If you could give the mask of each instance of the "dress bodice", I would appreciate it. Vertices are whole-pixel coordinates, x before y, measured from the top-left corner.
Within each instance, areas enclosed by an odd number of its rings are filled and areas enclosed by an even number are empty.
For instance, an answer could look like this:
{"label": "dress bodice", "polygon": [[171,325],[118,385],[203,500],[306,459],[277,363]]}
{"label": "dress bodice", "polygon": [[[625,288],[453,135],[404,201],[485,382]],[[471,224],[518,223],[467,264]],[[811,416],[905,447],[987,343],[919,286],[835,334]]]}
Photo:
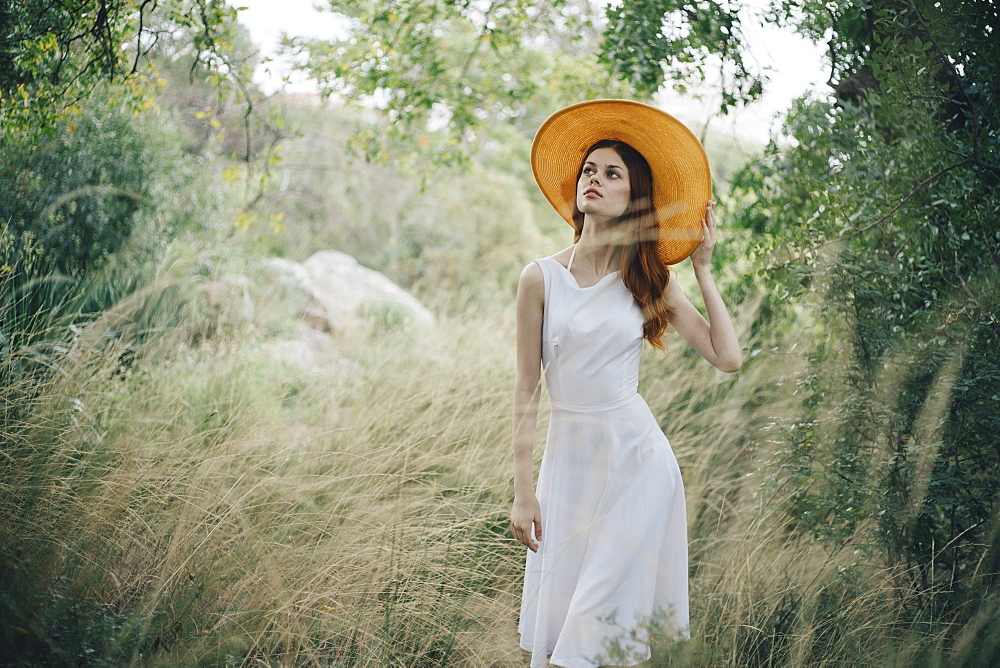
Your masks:
{"label": "dress bodice", "polygon": [[616,272],[605,276],[593,286],[582,288],[568,269],[552,256],[536,261],[544,275],[544,307],[542,341],[542,363],[550,397],[553,402],[568,406],[595,407],[613,403],[636,393],[644,322],[641,309]]}

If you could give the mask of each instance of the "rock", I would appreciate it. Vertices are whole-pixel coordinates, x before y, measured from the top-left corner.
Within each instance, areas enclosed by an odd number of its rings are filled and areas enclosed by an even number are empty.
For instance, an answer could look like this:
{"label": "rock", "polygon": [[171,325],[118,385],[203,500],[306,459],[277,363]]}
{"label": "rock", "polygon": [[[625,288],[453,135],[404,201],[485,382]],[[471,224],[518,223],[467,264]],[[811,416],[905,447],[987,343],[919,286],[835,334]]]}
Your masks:
{"label": "rock", "polygon": [[264,266],[271,270],[279,282],[283,283],[284,292],[299,293],[297,298],[292,295],[284,295],[301,303],[301,307],[297,309],[295,316],[301,319],[314,329],[324,332],[333,332],[341,326],[341,320],[336,310],[330,310],[324,304],[319,295],[319,290],[310,277],[309,273],[302,264],[283,258],[268,258],[263,261]]}
{"label": "rock", "polygon": [[408,313],[417,324],[428,326],[433,324],[435,318],[420,302],[381,273],[360,265],[354,257],[338,251],[324,250],[313,254],[302,264],[316,289],[314,295],[327,311],[336,313],[345,320],[358,319],[367,310],[387,304],[402,307],[403,311]]}
{"label": "rock", "polygon": [[279,279],[292,283],[306,290],[311,290],[311,282],[307,271],[301,264],[285,258],[277,257],[265,258],[262,263],[266,267],[272,269]]}
{"label": "rock", "polygon": [[260,302],[258,325],[267,330],[271,322],[275,329],[287,332],[288,317],[296,322],[294,332],[262,344],[261,351],[273,358],[294,365],[307,372],[325,372],[350,367],[352,363],[340,354],[336,340],[329,334],[366,326],[372,331],[391,331],[412,324],[427,326],[434,323],[433,315],[420,302],[381,273],[362,266],[351,256],[341,252],[328,250],[317,252],[301,264],[282,258],[268,258],[261,263],[272,274],[263,278],[257,295]]}
{"label": "rock", "polygon": [[338,251],[325,250],[314,253],[302,265],[283,258],[268,258],[264,264],[275,272],[280,279],[309,295],[297,316],[315,329],[322,331],[332,331],[361,325],[365,318],[376,318],[398,324],[397,320],[408,320],[423,326],[433,325],[434,317],[418,300],[394,283],[382,273],[362,266],[350,255]]}
{"label": "rock", "polygon": [[305,371],[315,371],[334,367],[347,361],[341,356],[335,340],[328,334],[316,330],[303,323],[299,323],[290,338],[279,340],[268,341],[261,346],[262,350],[272,358],[298,367]]}

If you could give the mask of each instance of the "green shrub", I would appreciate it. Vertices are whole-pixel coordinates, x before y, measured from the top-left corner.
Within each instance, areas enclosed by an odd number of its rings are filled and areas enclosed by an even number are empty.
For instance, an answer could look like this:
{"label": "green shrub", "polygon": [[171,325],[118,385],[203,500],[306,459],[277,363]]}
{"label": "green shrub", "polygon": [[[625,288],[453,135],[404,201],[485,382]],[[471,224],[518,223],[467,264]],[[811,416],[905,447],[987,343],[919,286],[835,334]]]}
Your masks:
{"label": "green shrub", "polygon": [[7,232],[19,240],[31,238],[58,272],[78,276],[99,264],[122,247],[131,234],[141,207],[146,203],[151,166],[146,143],[130,115],[113,107],[99,111],[91,109],[64,121],[53,133],[40,134],[27,142],[0,135],[0,151],[5,155],[0,170],[0,219],[7,222]]}

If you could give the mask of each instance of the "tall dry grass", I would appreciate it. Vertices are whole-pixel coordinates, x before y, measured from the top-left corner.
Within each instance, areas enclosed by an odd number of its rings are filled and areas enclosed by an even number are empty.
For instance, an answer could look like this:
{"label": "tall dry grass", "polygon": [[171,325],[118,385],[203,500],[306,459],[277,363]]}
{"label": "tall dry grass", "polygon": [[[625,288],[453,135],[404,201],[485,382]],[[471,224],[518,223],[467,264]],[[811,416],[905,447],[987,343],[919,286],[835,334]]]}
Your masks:
{"label": "tall dry grass", "polygon": [[[307,373],[268,358],[253,326],[193,345],[182,327],[145,338],[140,358],[127,367],[120,362],[130,333],[115,338],[81,337],[5,429],[0,481],[0,607],[4,661],[61,664],[124,665],[524,666],[515,631],[523,553],[509,536],[507,515],[511,499],[509,420],[513,359],[511,309],[485,306],[421,332],[374,326],[339,339],[344,362]],[[902,623],[899,612],[912,594],[895,574],[861,563],[847,551],[833,553],[788,531],[783,515],[785,490],[769,461],[770,428],[797,413],[797,398],[788,386],[800,363],[791,355],[761,354],[734,377],[718,373],[671,338],[666,355],[647,351],[641,389],[672,441],[686,479],[691,545],[692,641],[658,648],[653,665],[889,665],[934,655],[937,641]],[[739,315],[746,331],[754,311],[748,304]]]}
{"label": "tall dry grass", "polygon": [[5,649],[10,659],[72,661],[74,657],[99,656],[110,662],[210,663],[256,659],[320,665],[438,664],[449,661],[486,663],[514,656],[510,627],[520,554],[505,538],[508,487],[506,457],[508,375],[497,357],[505,327],[492,323],[493,340],[471,331],[442,347],[405,335],[342,342],[353,361],[336,372],[309,375],[266,359],[255,345],[236,345],[234,339],[194,349],[168,336],[146,346],[144,355],[130,370],[119,367],[116,350],[78,344],[5,435],[1,530]]}

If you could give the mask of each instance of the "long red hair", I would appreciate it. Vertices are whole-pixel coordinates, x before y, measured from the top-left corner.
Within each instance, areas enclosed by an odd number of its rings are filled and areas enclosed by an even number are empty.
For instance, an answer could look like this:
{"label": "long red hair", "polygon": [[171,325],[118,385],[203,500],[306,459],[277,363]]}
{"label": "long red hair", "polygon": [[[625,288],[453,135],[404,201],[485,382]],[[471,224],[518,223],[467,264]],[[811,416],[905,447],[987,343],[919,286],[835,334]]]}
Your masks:
{"label": "long red hair", "polygon": [[[669,310],[664,299],[664,294],[670,279],[670,273],[659,257],[657,249],[659,232],[659,227],[653,204],[653,190],[651,170],[645,158],[631,146],[619,140],[601,140],[592,145],[586,152],[577,174],[577,182],[582,174],[583,167],[592,152],[601,148],[611,148],[619,155],[628,171],[630,187],[630,204],[617,224],[627,226],[627,239],[621,250],[621,279],[642,309],[645,318],[643,336],[656,348],[663,349],[662,336],[668,324]],[[574,240],[579,241],[584,225],[584,214],[579,211],[574,199],[573,223],[575,230]]]}

